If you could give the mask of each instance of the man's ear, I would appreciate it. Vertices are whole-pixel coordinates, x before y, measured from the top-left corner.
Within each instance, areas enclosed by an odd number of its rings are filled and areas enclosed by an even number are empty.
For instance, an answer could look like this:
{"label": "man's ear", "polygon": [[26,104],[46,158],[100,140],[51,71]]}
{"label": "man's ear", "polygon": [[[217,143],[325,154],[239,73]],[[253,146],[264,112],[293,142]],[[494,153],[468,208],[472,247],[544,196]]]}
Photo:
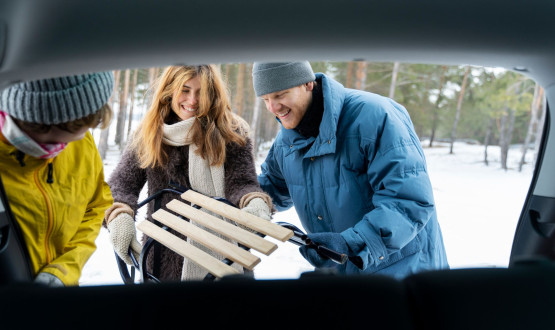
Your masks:
{"label": "man's ear", "polygon": [[314,88],[314,83],[312,80],[311,82],[305,83],[306,89],[308,91],[312,91]]}

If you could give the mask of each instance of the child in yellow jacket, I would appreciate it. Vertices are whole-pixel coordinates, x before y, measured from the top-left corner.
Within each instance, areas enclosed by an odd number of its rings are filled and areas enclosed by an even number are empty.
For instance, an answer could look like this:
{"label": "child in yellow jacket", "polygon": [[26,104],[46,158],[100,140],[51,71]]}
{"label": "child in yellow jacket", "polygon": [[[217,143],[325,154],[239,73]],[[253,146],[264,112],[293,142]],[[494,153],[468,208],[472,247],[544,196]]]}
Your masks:
{"label": "child in yellow jacket", "polygon": [[96,248],[95,241],[99,233],[105,211],[113,202],[110,190],[104,179],[103,165],[89,129],[100,125],[106,128],[112,116],[112,111],[107,103],[113,91],[114,80],[112,72],[102,72],[19,83],[2,90],[0,97],[0,174],[12,212],[22,232],[36,282],[54,286],[78,285],[83,267]]}

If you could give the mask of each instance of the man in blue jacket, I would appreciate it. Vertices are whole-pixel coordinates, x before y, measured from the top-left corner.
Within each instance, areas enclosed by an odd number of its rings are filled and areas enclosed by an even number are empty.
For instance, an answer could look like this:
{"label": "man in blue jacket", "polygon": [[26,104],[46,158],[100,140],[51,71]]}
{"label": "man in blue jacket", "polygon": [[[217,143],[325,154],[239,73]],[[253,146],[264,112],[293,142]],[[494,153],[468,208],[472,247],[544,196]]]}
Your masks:
{"label": "man in blue jacket", "polygon": [[423,151],[407,111],[393,100],[368,92],[344,88],[340,83],[323,74],[314,74],[308,61],[280,63],[255,63],[253,69],[253,84],[257,96],[263,99],[268,110],[274,114],[283,127],[277,136],[262,167],[258,178],[262,188],[271,195],[278,211],[282,211],[294,206],[310,239],[329,248],[349,255],[354,262],[338,264],[322,256],[313,249],[301,246],[300,253],[316,268],[332,268],[342,274],[373,273],[384,274],[399,278],[424,270],[448,268],[448,264]]}

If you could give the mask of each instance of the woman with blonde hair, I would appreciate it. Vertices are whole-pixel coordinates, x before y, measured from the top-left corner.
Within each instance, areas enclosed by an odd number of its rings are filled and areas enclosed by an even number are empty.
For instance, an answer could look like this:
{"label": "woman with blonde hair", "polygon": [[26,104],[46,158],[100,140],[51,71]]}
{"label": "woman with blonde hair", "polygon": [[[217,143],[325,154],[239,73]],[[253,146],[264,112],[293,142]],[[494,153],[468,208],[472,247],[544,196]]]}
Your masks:
{"label": "woman with blonde hair", "polygon": [[[253,154],[253,146],[248,134],[249,127],[243,119],[232,113],[228,94],[219,70],[214,64],[193,66],[173,66],[166,68],[157,82],[152,104],[133,136],[119,163],[108,181],[115,203],[106,211],[105,220],[115,252],[128,264],[133,264],[128,253],[129,248],[137,259],[143,246],[136,240],[134,217],[140,192],[147,182],[148,195],[168,187],[169,183],[192,189],[208,196],[224,197],[242,209],[270,221],[272,205],[270,197],[261,190],[257,180]],[[153,256],[151,252],[147,258],[147,270],[162,281],[197,280],[204,278],[206,271],[162,245],[158,254]],[[161,206],[166,204],[177,195],[162,196]],[[150,203],[147,212],[147,220],[152,221],[152,210]],[[206,251],[222,260],[224,258],[211,251]],[[242,267],[234,264],[240,272]]]}

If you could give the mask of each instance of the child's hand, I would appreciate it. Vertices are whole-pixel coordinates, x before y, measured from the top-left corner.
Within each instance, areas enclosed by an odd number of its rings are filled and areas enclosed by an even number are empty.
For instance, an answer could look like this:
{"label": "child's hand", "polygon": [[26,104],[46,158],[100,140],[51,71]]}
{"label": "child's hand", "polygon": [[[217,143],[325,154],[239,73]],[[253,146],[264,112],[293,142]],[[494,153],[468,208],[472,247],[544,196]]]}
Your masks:
{"label": "child's hand", "polygon": [[37,276],[34,281],[36,283],[44,285],[51,287],[64,287],[63,283],[59,278],[52,274],[44,272],[40,272]]}

